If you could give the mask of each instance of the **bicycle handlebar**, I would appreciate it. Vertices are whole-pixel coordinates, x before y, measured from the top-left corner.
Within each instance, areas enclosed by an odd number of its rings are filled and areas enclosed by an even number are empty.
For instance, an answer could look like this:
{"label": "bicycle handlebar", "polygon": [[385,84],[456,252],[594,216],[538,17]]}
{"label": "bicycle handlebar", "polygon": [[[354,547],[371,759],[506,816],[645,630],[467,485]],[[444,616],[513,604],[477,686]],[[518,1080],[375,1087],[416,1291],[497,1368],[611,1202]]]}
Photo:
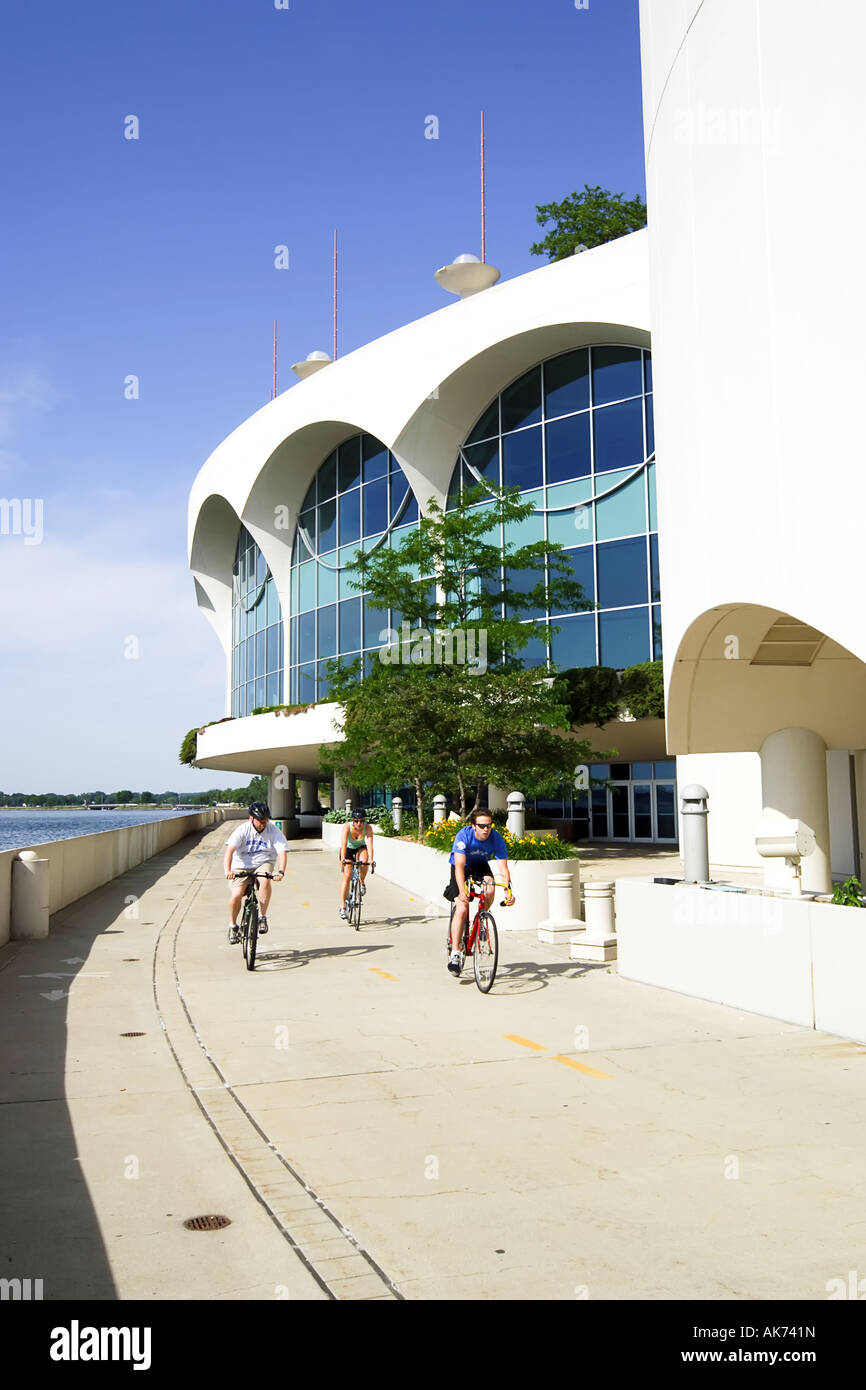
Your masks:
{"label": "bicycle handlebar", "polygon": [[375,870],[376,861],[357,860],[346,859],[341,861],[343,866],[353,865],[357,863],[361,866],[365,865],[372,870]]}
{"label": "bicycle handlebar", "polygon": [[274,879],[275,875],[267,872],[263,873],[253,870],[239,870],[237,871],[232,871],[232,875],[235,879],[242,878],[261,878]]}

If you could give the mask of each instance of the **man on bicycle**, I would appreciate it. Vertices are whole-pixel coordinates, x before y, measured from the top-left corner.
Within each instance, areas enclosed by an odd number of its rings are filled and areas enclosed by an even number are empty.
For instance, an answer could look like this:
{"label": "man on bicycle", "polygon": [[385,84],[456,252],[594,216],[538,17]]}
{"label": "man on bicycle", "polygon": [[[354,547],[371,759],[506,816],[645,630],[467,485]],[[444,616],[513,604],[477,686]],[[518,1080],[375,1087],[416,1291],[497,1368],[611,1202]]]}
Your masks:
{"label": "man on bicycle", "polygon": [[[270,819],[269,807],[264,802],[256,801],[249,806],[249,820],[234,831],[225,845],[224,870],[226,879],[233,881],[237,872],[256,870],[272,871],[274,866],[278,864],[276,878],[283,879],[286,867],[288,843],[280,830]],[[230,888],[230,909],[229,942],[236,945],[241,938],[236,919],[249,879],[241,878]],[[268,925],[266,916],[272,889],[271,879],[261,878],[258,882],[260,909],[259,934],[267,933]]]}
{"label": "man on bicycle", "polygon": [[466,883],[467,878],[483,882],[485,893],[484,910],[489,910],[492,905],[495,889],[489,858],[500,861],[507,889],[509,906],[514,903],[507,854],[507,846],[502,836],[493,827],[491,812],[486,808],[477,808],[470,813],[468,826],[463,827],[456,835],[450,856],[451,878],[443,896],[454,904],[451,928],[451,952],[447,969],[458,977],[461,973],[465,957],[462,947],[463,937],[469,914],[469,899]]}
{"label": "man on bicycle", "polygon": [[343,826],[340,849],[340,860],[342,871],[339,914],[341,919],[346,920],[346,901],[352,873],[352,862],[357,857],[360,866],[361,894],[365,893],[365,881],[369,863],[373,860],[372,826],[367,822],[363,809],[354,809],[352,813],[352,821]]}

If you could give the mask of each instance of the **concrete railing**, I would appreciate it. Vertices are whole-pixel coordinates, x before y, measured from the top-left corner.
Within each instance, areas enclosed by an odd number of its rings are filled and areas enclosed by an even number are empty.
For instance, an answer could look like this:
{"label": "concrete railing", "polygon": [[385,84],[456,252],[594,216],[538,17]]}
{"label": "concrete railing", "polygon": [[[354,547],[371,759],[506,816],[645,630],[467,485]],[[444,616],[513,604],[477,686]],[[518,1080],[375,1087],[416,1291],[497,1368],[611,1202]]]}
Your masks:
{"label": "concrete railing", "polygon": [[18,847],[0,852],[0,945],[6,944],[14,935],[12,919],[12,864],[25,849],[35,852],[39,860],[48,860],[49,890],[49,913],[52,914],[175,844],[192,832],[219,824],[223,818],[222,811],[209,810],[171,818],[39,844]]}

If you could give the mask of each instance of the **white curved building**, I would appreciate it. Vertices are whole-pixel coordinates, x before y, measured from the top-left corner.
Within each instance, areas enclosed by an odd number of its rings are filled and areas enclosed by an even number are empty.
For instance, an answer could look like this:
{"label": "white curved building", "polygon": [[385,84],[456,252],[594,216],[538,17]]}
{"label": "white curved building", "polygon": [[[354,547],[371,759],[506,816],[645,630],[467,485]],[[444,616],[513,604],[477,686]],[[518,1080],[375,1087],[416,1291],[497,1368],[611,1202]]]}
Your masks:
{"label": "white curved building", "polygon": [[[352,588],[345,568],[358,549],[387,544],[413,524],[431,497],[444,504],[474,478],[518,486],[537,508],[520,533],[520,542],[548,537],[568,547],[573,570],[599,611],[554,615],[537,615],[528,660],[540,665],[550,657],[561,668],[599,663],[620,668],[661,655],[646,237],[645,231],[471,294],[332,363],[302,364],[305,378],[243,423],[209,458],[193,484],[189,509],[189,552],[199,605],[214,626],[226,654],[225,721],[198,735],[198,766],[272,775],[276,767],[302,779],[302,811],[314,809],[319,747],[334,737],[324,664],[335,655],[374,657],[389,621]],[[660,720],[618,725],[615,738],[592,731],[601,746],[615,742],[623,763],[598,771],[622,782],[612,792],[600,784],[583,806],[562,803],[558,814],[583,820],[583,832],[603,837],[675,840],[674,770]],[[251,710],[283,703],[313,706],[290,719]],[[459,265],[462,278],[482,268]]]}
{"label": "white curved building", "polygon": [[859,433],[866,355],[863,344],[866,280],[862,272],[866,133],[861,60],[866,49],[866,9],[856,0],[833,0],[817,8],[806,0],[641,0],[641,14],[654,359],[658,397],[659,494],[669,750],[680,755],[680,781],[701,782],[710,790],[710,858],[725,864],[757,863],[753,844],[758,825],[784,817],[803,820],[817,835],[817,851],[803,862],[803,886],[827,892],[831,874],[860,873],[866,828],[866,615],[866,553],[862,533],[865,492]]}

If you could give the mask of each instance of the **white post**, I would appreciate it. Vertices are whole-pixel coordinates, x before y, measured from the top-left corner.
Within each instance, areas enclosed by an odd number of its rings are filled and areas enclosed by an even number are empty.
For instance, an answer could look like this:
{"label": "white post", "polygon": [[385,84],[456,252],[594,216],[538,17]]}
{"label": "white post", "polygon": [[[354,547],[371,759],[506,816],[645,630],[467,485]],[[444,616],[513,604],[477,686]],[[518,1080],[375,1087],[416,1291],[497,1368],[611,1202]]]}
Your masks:
{"label": "white post", "polygon": [[438,794],[433,797],[433,823],[443,822],[446,818],[446,797],[442,794]]}
{"label": "white post", "polygon": [[525,795],[518,791],[509,794],[507,800],[508,807],[507,828],[516,838],[523,838],[525,831]]}
{"label": "white post", "polygon": [[[774,732],[765,739],[760,750],[763,812],[761,834],[772,834],[777,824],[787,826],[790,821],[800,821],[814,833],[816,842],[815,850],[802,864],[802,890],[823,894],[831,892],[829,814],[826,763],[826,744],[815,731],[802,728],[787,728]],[[790,888],[790,872],[779,859],[767,861],[764,886]]]}
{"label": "white post", "polygon": [[582,922],[574,916],[574,875],[570,873],[548,873],[547,880],[548,906],[548,917],[538,924],[537,935],[539,940],[546,943],[568,945],[573,938],[574,933],[582,928]]}
{"label": "white post", "polygon": [[401,829],[403,805],[402,799],[398,796],[393,796],[391,806],[392,816],[395,832],[399,833]]}
{"label": "white post", "polygon": [[300,794],[301,800],[300,811],[301,815],[313,815],[318,813],[318,789],[316,779],[300,778]]}
{"label": "white post", "polygon": [[10,933],[12,940],[33,940],[47,937],[49,933],[49,859],[40,859],[34,851],[24,850],[12,861]]}
{"label": "white post", "polygon": [[616,957],[617,947],[614,912],[614,883],[607,881],[585,881],[583,887],[586,929],[582,936],[572,940],[570,958],[590,962],[605,962]]}

